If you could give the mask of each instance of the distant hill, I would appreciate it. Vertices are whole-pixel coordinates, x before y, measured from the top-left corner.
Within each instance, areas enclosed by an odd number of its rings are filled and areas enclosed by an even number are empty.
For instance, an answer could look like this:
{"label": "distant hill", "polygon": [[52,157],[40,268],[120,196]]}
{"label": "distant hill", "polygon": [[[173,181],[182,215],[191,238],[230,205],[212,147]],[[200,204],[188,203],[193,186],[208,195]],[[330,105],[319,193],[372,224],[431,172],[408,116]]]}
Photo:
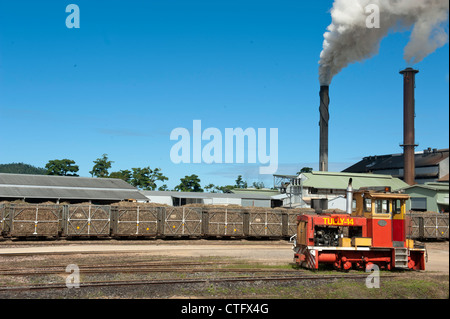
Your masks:
{"label": "distant hill", "polygon": [[30,174],[45,175],[47,171],[46,169],[33,166],[29,164],[19,163],[12,163],[8,164],[0,164],[0,173],[4,173],[25,174]]}

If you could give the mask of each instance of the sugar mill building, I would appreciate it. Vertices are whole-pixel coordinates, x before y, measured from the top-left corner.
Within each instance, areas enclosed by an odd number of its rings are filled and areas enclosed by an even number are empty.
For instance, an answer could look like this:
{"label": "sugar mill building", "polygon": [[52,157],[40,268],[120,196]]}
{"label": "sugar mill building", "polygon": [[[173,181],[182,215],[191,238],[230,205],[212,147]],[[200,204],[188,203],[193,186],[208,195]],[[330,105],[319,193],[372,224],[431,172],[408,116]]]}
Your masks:
{"label": "sugar mill building", "polygon": [[108,204],[126,200],[139,201],[145,201],[148,199],[143,195],[134,187],[120,179],[106,178],[97,178],[62,176],[16,174],[0,173],[0,201],[5,201],[22,200],[32,203],[40,203],[50,201],[57,203],[65,202],[72,203],[89,202],[95,204]]}
{"label": "sugar mill building", "polygon": [[346,211],[346,202],[345,197],[349,179],[352,178],[352,184],[354,189],[358,189],[364,187],[390,187],[392,191],[396,191],[408,186],[410,186],[398,178],[388,175],[367,174],[353,173],[327,172],[322,172],[315,171],[308,173],[302,173],[298,176],[292,175],[274,175],[276,187],[280,189],[280,192],[287,195],[285,202],[285,206],[300,207],[307,207],[323,209],[333,209]]}
{"label": "sugar mill building", "polygon": [[[449,182],[449,149],[441,149],[441,150],[429,148],[421,152],[417,152],[414,154],[415,166],[415,182],[418,184],[424,184],[430,182]],[[402,179],[404,178],[404,153],[399,154],[393,154],[377,156],[371,156],[365,157],[360,161],[344,170],[343,172],[350,173],[369,173],[390,175]]]}

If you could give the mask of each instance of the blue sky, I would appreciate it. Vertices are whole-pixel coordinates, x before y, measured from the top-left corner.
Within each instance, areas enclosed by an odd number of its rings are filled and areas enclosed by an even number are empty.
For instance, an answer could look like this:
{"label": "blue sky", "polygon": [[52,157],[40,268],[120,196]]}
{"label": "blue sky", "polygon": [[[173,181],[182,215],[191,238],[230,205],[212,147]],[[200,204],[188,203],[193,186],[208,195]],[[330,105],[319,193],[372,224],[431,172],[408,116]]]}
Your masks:
{"label": "blue sky", "polygon": [[[319,135],[318,61],[326,28],[331,22],[330,11],[333,1],[249,1],[195,1],[167,0],[132,1],[2,1],[0,5],[0,163],[23,162],[42,167],[50,160],[68,158],[77,161],[80,176],[89,176],[95,159],[106,153],[113,162],[112,171],[137,167],[160,167],[169,180],[167,184],[172,189],[184,175],[198,174],[203,185],[211,183],[218,185],[232,184],[240,173],[248,182],[261,181],[272,187],[272,177],[258,174],[259,164],[173,164],[169,153],[175,142],[170,140],[170,132],[178,126],[192,130],[193,120],[202,120],[202,128],[214,127],[224,132],[225,128],[278,128],[278,174],[292,174],[306,166],[318,169]],[[334,78],[330,88],[330,115],[329,170],[338,172],[366,156],[402,152],[403,83],[399,71],[407,66],[403,58],[403,49],[410,37],[407,31],[390,35],[382,41],[379,54],[367,61],[350,65]],[[449,49],[447,44],[415,66],[420,70],[416,82],[416,141],[420,150],[427,148],[449,148]],[[72,2],[80,7],[80,29],[67,29],[65,8]]]}

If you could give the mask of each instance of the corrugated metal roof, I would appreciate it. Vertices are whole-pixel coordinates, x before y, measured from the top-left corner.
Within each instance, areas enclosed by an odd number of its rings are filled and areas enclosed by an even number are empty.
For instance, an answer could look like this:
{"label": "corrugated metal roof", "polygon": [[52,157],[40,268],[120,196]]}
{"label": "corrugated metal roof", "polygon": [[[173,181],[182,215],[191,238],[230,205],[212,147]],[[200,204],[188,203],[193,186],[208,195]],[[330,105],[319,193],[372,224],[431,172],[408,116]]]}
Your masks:
{"label": "corrugated metal roof", "polygon": [[42,175],[33,175],[11,174],[0,173],[0,197],[7,198],[33,198],[69,200],[71,199],[86,200],[113,200],[118,201],[126,199],[147,200],[136,188],[122,180],[118,179],[100,178],[69,177]]}
{"label": "corrugated metal roof", "polygon": [[[380,170],[391,169],[398,169],[403,168],[404,164],[404,155],[401,153],[397,154],[393,154],[377,156],[371,156],[363,158],[362,160],[344,170],[343,172],[364,172]],[[432,166],[436,165],[443,160],[449,157],[449,149],[442,149],[435,152],[419,152],[415,153],[415,168]]]}
{"label": "corrugated metal roof", "polygon": [[289,197],[287,194],[281,194],[277,195],[271,196],[271,199],[277,200],[281,200],[285,199]]}
{"label": "corrugated metal roof", "polygon": [[352,187],[356,190],[363,187],[390,187],[394,191],[408,186],[409,185],[397,178],[387,175],[368,174],[350,173],[326,172],[314,172],[310,173],[301,173],[303,187],[311,187],[319,189],[346,189],[350,178],[352,178]]}
{"label": "corrugated metal roof", "polygon": [[403,189],[421,188],[430,189],[430,190],[446,192],[448,193],[449,191],[449,184],[447,183],[437,183],[429,182],[431,183],[419,184],[418,184],[406,187]]}
{"label": "corrugated metal roof", "polygon": [[238,194],[244,196],[266,196],[270,197],[271,196],[278,195],[279,191],[270,189],[266,189],[246,188],[242,189],[240,188],[236,188],[232,189],[232,193]]}
{"label": "corrugated metal roof", "polygon": [[243,193],[236,194],[226,193],[216,193],[194,192],[187,192],[165,191],[141,191],[142,194],[146,196],[170,196],[176,198],[197,198],[201,199],[210,198],[229,198],[252,199],[268,199],[272,198],[270,194],[266,195],[261,194]]}
{"label": "corrugated metal roof", "polygon": [[449,195],[448,193],[444,193],[440,192],[442,193],[438,193],[436,199],[437,204],[441,205],[445,205],[449,206]]}
{"label": "corrugated metal roof", "polygon": [[131,189],[136,190],[136,188],[120,179],[108,178],[96,178],[82,177],[64,176],[42,175],[14,174],[0,173],[0,184],[28,186],[38,186],[71,187],[107,188]]}
{"label": "corrugated metal roof", "polygon": [[299,176],[297,175],[291,175],[277,174],[272,175],[275,177],[282,178],[287,178],[285,179],[292,178],[296,178]]}

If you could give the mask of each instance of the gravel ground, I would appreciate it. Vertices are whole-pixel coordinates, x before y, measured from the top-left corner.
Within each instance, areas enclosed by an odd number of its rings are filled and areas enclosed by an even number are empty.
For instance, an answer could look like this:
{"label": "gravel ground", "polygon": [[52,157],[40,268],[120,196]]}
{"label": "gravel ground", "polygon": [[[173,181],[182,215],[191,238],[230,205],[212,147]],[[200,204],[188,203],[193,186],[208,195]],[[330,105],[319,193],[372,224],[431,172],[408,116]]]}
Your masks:
{"label": "gravel ground", "polygon": [[[82,265],[93,265],[148,262],[155,261],[187,261],[203,262],[220,261],[237,261],[243,264],[256,264],[271,267],[291,267],[293,254],[291,244],[286,241],[267,241],[191,240],[185,241],[181,240],[165,241],[160,240],[142,241],[66,241],[22,242],[4,241],[0,243],[0,269],[13,269],[21,267],[30,267],[73,264]],[[69,298],[102,299],[121,298],[146,299],[151,298],[276,298],[314,298],[315,294],[309,295],[308,289],[319,285],[322,289],[311,289],[311,291],[325,291],[324,283],[312,281],[290,282],[259,282],[180,284],[70,289],[61,289],[50,291],[12,292],[0,292],[0,299],[19,298],[37,299],[42,298]],[[409,272],[401,274],[404,281],[416,280],[438,284],[443,282],[448,292],[449,252],[449,242],[427,242],[428,257],[427,270],[419,273]],[[167,278],[190,278],[210,276],[215,279],[228,273],[195,273],[107,274],[82,274],[81,281],[160,279]],[[65,283],[66,274],[58,275],[32,276],[0,276],[0,285],[52,283]],[[427,290],[424,297],[442,298],[442,291],[433,292]],[[5,255],[5,253],[15,253],[15,255]],[[73,255],[68,252],[78,252]]]}

